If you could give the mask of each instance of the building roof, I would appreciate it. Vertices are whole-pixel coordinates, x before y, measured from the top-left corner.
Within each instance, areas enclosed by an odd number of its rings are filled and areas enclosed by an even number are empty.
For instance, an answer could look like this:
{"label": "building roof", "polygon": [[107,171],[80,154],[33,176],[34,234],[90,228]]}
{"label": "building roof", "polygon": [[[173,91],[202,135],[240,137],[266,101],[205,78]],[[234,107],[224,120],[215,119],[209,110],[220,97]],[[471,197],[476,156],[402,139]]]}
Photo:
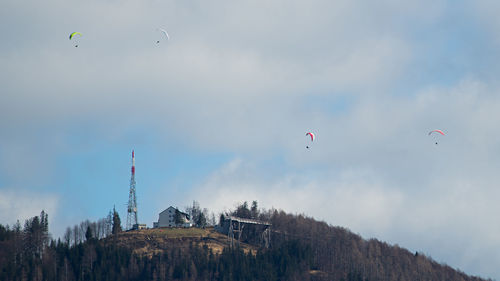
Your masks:
{"label": "building roof", "polygon": [[244,223],[251,224],[256,224],[270,226],[271,224],[271,223],[259,220],[253,219],[242,218],[234,216],[232,216],[228,215],[230,216],[225,216],[225,220],[230,220]]}
{"label": "building roof", "polygon": [[161,214],[166,212],[170,209],[176,210],[180,212],[182,216],[183,215],[186,216],[189,220],[189,215],[183,212],[172,206],[169,207],[163,211],[159,213]]}

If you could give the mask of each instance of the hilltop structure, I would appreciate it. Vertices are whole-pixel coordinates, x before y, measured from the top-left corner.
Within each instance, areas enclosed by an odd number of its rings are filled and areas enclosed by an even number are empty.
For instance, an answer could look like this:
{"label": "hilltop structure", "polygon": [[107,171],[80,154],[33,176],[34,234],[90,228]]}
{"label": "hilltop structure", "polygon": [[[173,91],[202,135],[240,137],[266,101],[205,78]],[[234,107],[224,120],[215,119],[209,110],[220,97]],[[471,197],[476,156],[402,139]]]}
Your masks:
{"label": "hilltop structure", "polygon": [[[160,213],[159,212],[159,217],[158,222],[153,222],[153,226],[154,228],[165,227],[192,227],[192,223],[190,220],[190,216],[187,214],[180,211],[176,208],[175,208],[171,206]],[[177,215],[177,219],[176,221],[176,217]]]}
{"label": "hilltop structure", "polygon": [[223,234],[226,234],[230,242],[230,246],[234,246],[234,242],[235,238],[239,245],[244,228],[247,224],[247,226],[254,226],[259,227],[254,230],[260,232],[261,245],[269,249],[271,242],[271,223],[259,220],[246,218],[242,218],[230,215],[226,213],[225,216],[222,216],[219,225],[215,226],[215,230]]}
{"label": "hilltop structure", "polygon": [[135,160],[134,149],[132,152],[132,159],[131,176],[129,192],[129,199],[127,209],[127,215],[126,230],[129,230],[134,228],[139,227],[138,220],[137,210],[136,193],[135,170]]}

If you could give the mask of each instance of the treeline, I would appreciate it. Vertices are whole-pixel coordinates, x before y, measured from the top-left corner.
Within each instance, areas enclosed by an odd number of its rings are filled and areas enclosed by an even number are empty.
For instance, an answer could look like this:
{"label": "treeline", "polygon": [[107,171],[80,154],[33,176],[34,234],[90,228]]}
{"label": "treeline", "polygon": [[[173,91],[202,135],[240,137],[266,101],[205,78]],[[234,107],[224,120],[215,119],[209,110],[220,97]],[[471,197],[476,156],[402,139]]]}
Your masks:
{"label": "treeline", "polygon": [[112,234],[106,242],[91,232],[94,224],[85,222],[78,226],[78,232],[86,226],[85,239],[72,241],[50,240],[48,234],[48,223],[47,216],[43,211],[42,214],[26,221],[24,229],[18,224],[12,228],[0,226],[0,280],[125,280],[306,280],[303,275],[308,275],[309,263],[312,259],[312,252],[307,246],[303,247],[298,240],[286,242],[270,250],[262,249],[255,253],[246,253],[238,248],[226,248],[219,254],[215,254],[206,246],[197,246],[191,243],[188,250],[175,244],[168,250],[151,256],[134,254],[133,249],[117,246]]}
{"label": "treeline", "polygon": [[213,226],[217,223],[216,220],[215,216],[213,212],[209,213],[209,210],[206,208],[201,208],[199,203],[197,201],[193,201],[193,202],[192,206],[189,206],[185,207],[185,211],[189,216],[194,226],[202,228],[208,226]]}
{"label": "treeline", "polygon": [[107,237],[113,233],[117,233],[122,231],[121,222],[120,218],[115,208],[112,209],[114,210],[110,210],[108,216],[100,219],[95,222],[93,222],[86,220],[72,227],[67,227],[63,236],[63,242],[68,245],[77,245],[91,238],[99,240]]}
{"label": "treeline", "polygon": [[[22,229],[19,220],[12,227],[0,225],[0,280],[104,280],[102,279],[88,279],[84,278],[86,272],[91,272],[95,263],[100,259],[107,259],[111,261],[107,266],[114,265],[115,258],[131,252],[126,249],[108,249],[103,247],[99,241],[113,233],[121,232],[120,217],[114,208],[108,216],[95,222],[85,221],[73,227],[67,228],[62,240],[50,238],[48,216],[43,210],[40,215],[26,220]],[[73,276],[81,276],[81,278]]]}
{"label": "treeline", "polygon": [[[484,279],[469,276],[446,265],[440,264],[425,256],[374,239],[366,240],[344,228],[335,227],[302,215],[293,215],[277,210],[259,210],[255,200],[250,207],[246,202],[237,206],[231,215],[272,222],[271,247],[245,252],[237,246],[232,248],[227,247],[220,253],[216,254],[200,240],[188,246],[179,244],[171,245],[163,250],[139,255],[131,247],[119,247],[120,218],[114,210],[108,217],[95,223],[86,221],[69,229],[63,239],[51,239],[48,230],[48,217],[45,212],[26,221],[23,229],[18,221],[13,227],[0,226],[0,280],[63,280],[67,281],[86,280],[306,280],[328,280],[351,281],[434,280],[479,281]],[[257,245],[262,229],[248,225],[243,230],[242,242]],[[196,212],[201,209],[195,205]]]}
{"label": "treeline", "polygon": [[[253,201],[250,207],[247,202],[238,205],[230,214],[237,217],[256,219],[272,223],[271,247],[279,247],[289,241],[300,241],[301,247],[309,247],[313,254],[310,264],[312,272],[321,273],[314,278],[321,280],[365,280],[376,281],[409,280],[413,281],[426,280],[452,280],[456,281],[475,280],[485,280],[478,277],[472,277],[450,267],[436,262],[431,258],[419,253],[412,253],[397,245],[393,246],[375,239],[365,240],[345,228],[332,226],[303,215],[292,215],[275,209],[267,210],[259,210],[257,202]],[[241,238],[242,242],[258,245],[262,226],[256,225],[246,225]],[[221,215],[221,222],[225,216]]]}
{"label": "treeline", "polygon": [[65,232],[63,236],[63,242],[69,245],[76,245],[81,243],[85,241],[89,235],[97,239],[101,239],[109,236],[112,232],[112,215],[101,219],[95,222],[90,222],[88,219],[72,227],[67,227]]}
{"label": "treeline", "polygon": [[0,280],[8,280],[14,276],[26,276],[26,272],[34,268],[33,264],[42,260],[47,256],[48,245],[50,241],[50,237],[48,229],[48,215],[43,210],[39,216],[36,216],[25,221],[23,229],[19,221],[11,228],[0,225],[0,263],[1,269],[0,276]]}
{"label": "treeline", "polygon": [[407,249],[401,248],[397,245],[393,246],[375,239],[366,240],[344,228],[331,226],[324,222],[319,222],[303,215],[291,215],[282,211],[272,210],[262,214],[262,218],[270,221],[273,227],[272,238],[273,245],[279,245],[291,239],[299,239],[311,247],[313,254],[312,268],[328,274],[327,280],[365,280],[376,281],[409,280],[413,281],[426,280],[452,280],[456,281],[475,280],[485,280],[478,277],[471,277],[446,265],[438,263],[422,254],[409,252]]}

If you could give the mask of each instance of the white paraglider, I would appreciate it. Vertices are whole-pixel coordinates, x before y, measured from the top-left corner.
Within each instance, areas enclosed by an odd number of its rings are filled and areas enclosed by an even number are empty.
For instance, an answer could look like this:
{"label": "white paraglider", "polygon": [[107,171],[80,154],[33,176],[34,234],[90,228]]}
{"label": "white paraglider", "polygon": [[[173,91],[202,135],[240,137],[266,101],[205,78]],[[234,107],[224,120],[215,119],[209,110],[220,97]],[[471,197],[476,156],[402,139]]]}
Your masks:
{"label": "white paraglider", "polygon": [[[159,28],[158,27],[158,31],[162,33],[163,33],[163,35],[168,39],[166,40],[170,40],[170,37],[168,33],[165,29]],[[157,44],[160,43],[160,40],[157,40]]]}

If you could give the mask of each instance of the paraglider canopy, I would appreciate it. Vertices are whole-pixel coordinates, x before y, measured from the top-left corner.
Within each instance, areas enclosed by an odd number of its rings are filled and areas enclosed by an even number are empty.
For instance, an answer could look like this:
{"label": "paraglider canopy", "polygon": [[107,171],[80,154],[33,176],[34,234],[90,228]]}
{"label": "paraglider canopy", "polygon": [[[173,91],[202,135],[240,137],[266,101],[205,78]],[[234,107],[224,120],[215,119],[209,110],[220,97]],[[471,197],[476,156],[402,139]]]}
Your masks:
{"label": "paraglider canopy", "polygon": [[314,142],[315,137],[314,133],[310,132],[306,133],[306,136],[310,136],[312,142],[313,140]]}
{"label": "paraglider canopy", "polygon": [[69,39],[72,40],[73,37],[77,35],[81,36],[83,35],[79,32],[73,32],[69,35]]}
{"label": "paraglider canopy", "polygon": [[436,133],[438,133],[442,135],[445,135],[443,131],[439,130],[433,130],[429,132],[429,136],[430,135],[435,132]]}
{"label": "paraglider canopy", "polygon": [[[434,133],[438,133],[442,135],[443,136],[445,135],[443,131],[441,130],[435,129],[437,130],[433,130],[428,133],[429,136]],[[435,142],[436,145],[438,145],[438,142]]]}
{"label": "paraglider canopy", "polygon": [[[159,28],[158,27],[158,31],[159,31],[164,34],[164,35],[167,39],[168,41],[170,38],[170,37],[168,33],[165,29]],[[157,40],[157,43],[160,43],[160,40]]]}
{"label": "paraglider canopy", "polygon": [[[313,142],[315,138],[315,134],[311,132],[307,132],[306,135],[307,136],[309,137],[311,142]],[[306,148],[308,149],[311,147],[308,145],[306,145]]]}
{"label": "paraglider canopy", "polygon": [[[69,36],[69,40],[72,40],[74,36],[75,37],[76,36],[76,37],[80,37],[83,35],[79,32],[72,32]],[[75,38],[76,41],[75,43],[75,47],[78,47],[78,40]]]}

